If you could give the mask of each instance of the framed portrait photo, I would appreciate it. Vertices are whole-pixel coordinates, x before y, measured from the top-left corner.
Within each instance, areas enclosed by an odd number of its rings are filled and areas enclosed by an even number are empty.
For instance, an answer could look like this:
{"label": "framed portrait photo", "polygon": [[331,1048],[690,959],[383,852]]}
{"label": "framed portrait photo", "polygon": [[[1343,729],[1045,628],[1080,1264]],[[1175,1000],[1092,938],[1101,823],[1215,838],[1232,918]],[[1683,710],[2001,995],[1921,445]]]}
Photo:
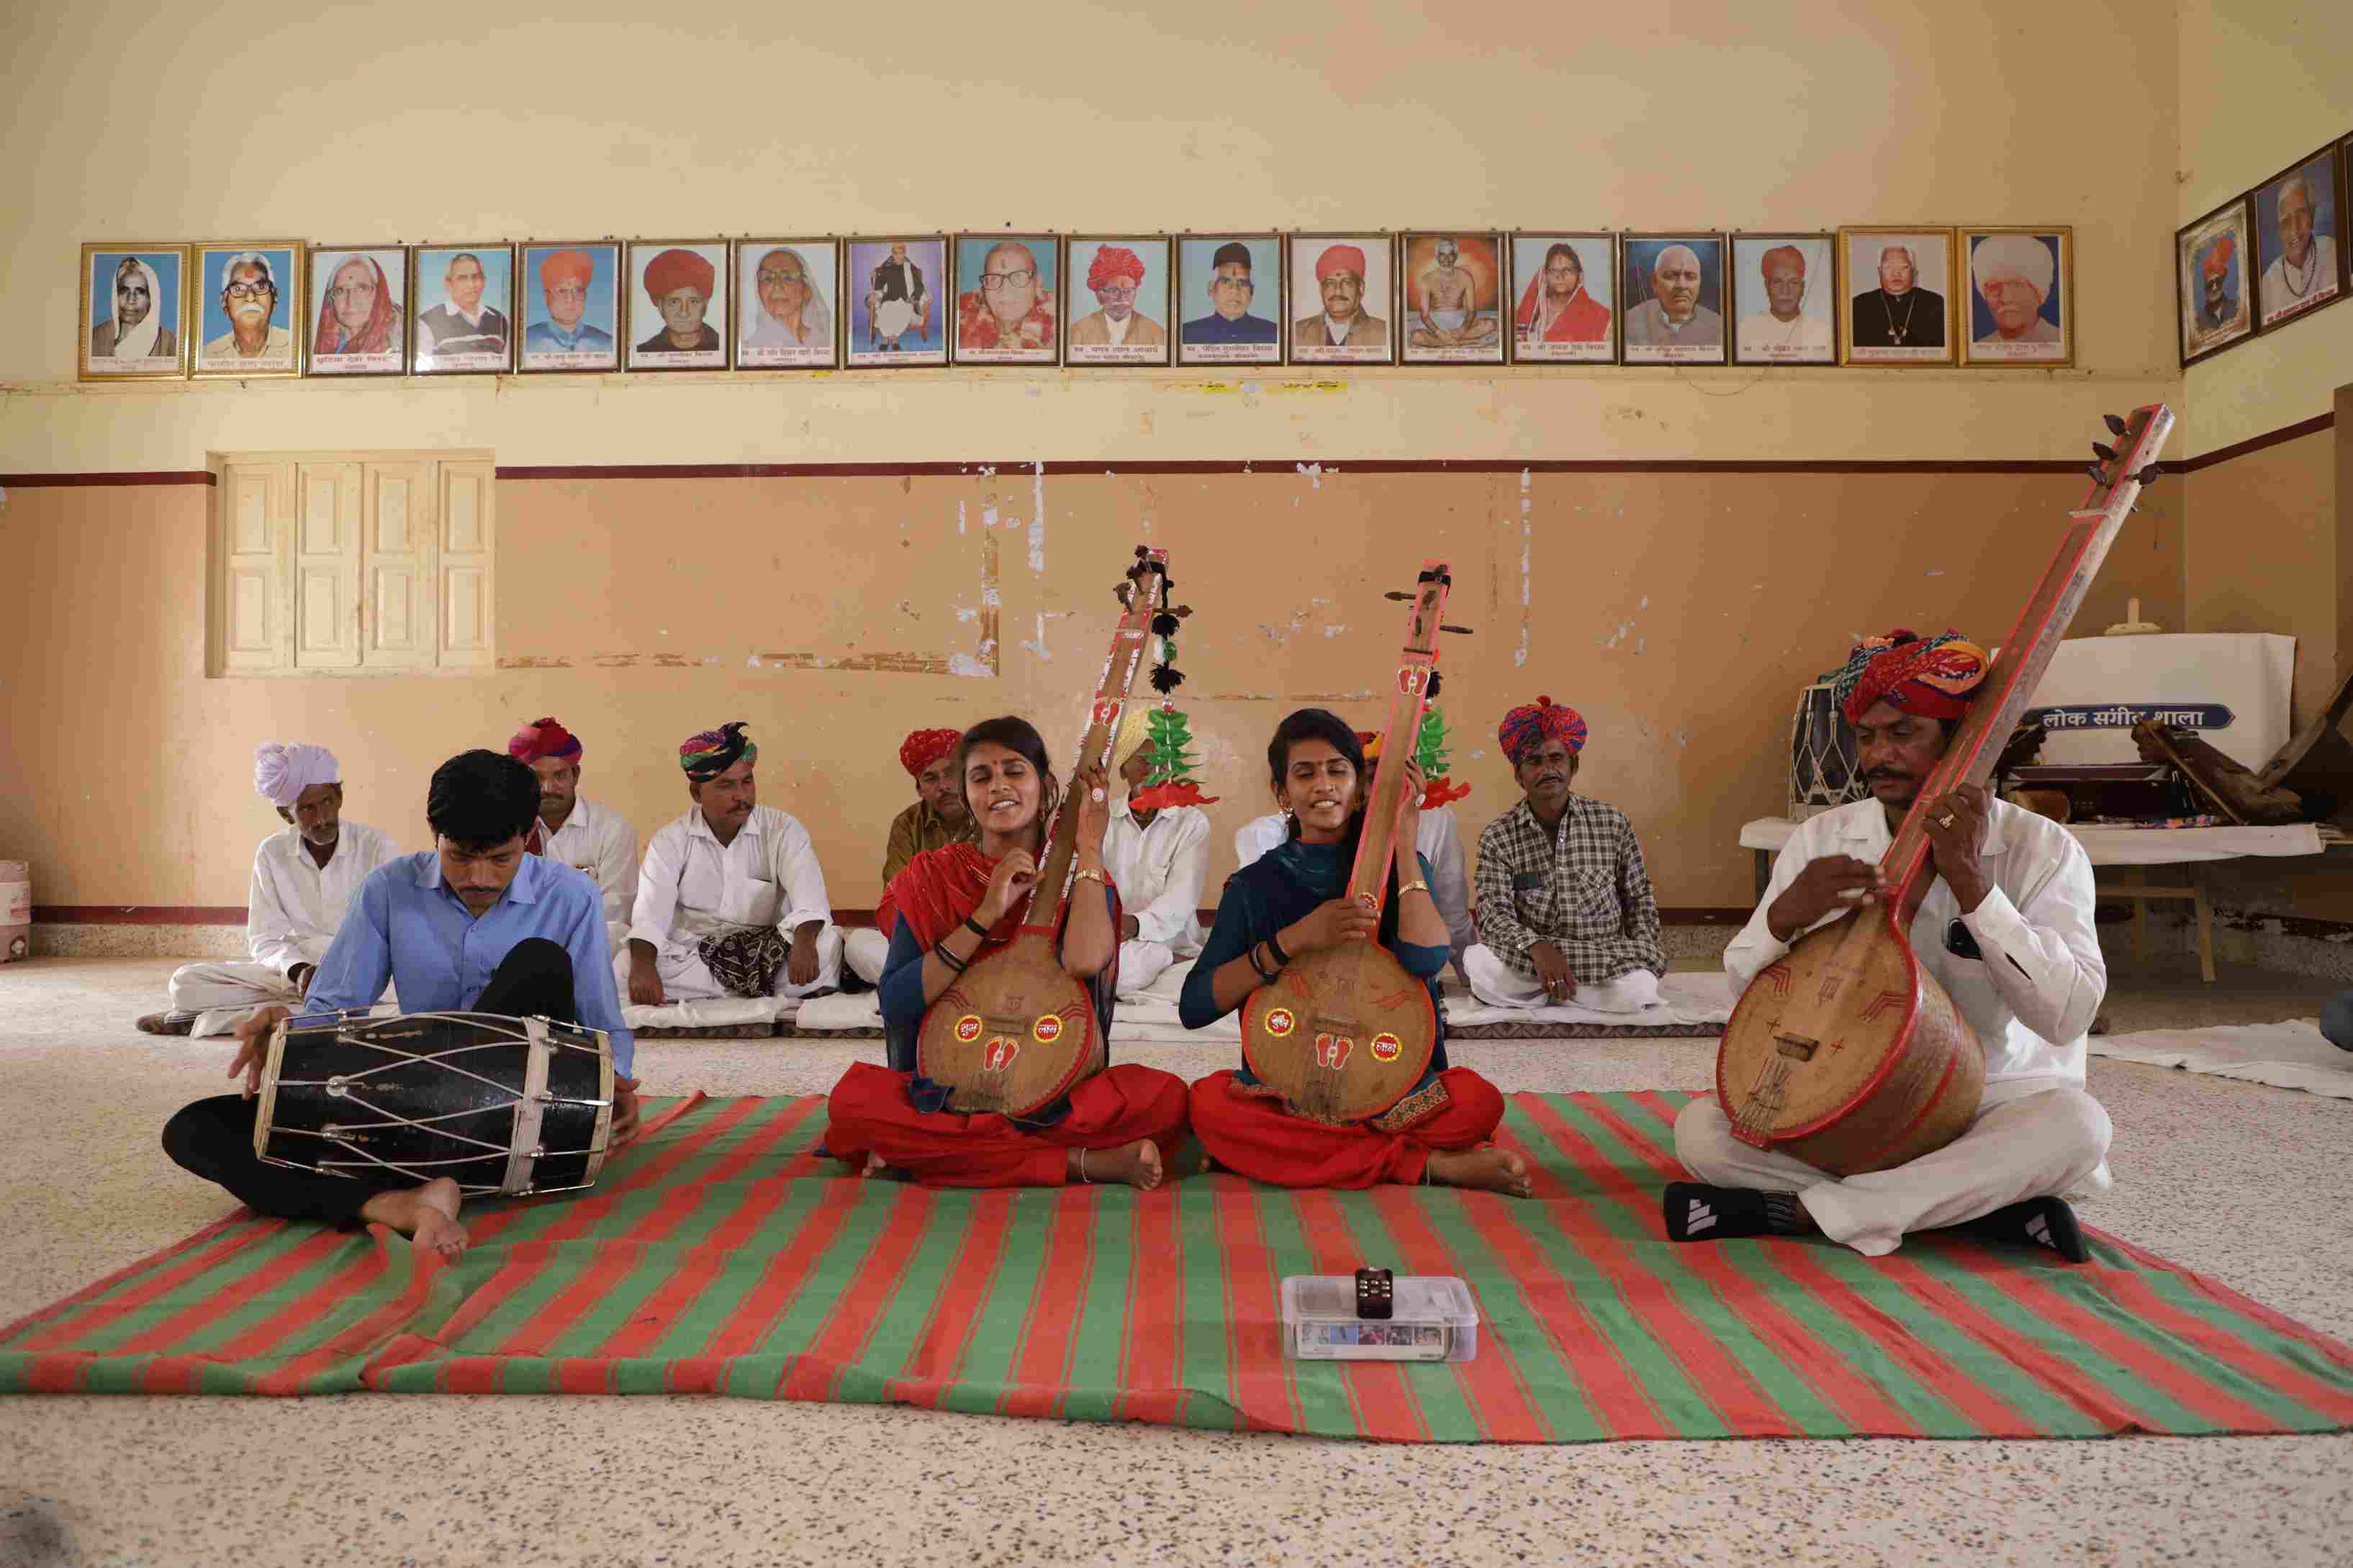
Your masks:
{"label": "framed portrait photo", "polygon": [[305,330],[307,375],[402,374],[406,367],[407,257],[404,248],[320,246],[311,246],[306,263],[311,301]]}
{"label": "framed portrait photo", "polygon": [[1171,295],[1170,240],[1165,236],[1073,237],[1065,243],[1071,286],[1064,290],[1064,361],[1072,365],[1166,366],[1170,363],[1169,305]]}
{"label": "framed portrait photo", "polygon": [[1725,243],[1721,233],[1625,234],[1622,240],[1621,363],[1721,364],[1726,362],[1725,271]]}
{"label": "framed portrait photo", "polygon": [[832,238],[740,239],[734,246],[734,363],[737,369],[784,370],[836,368],[840,360],[837,323],[840,288],[839,244]]}
{"label": "framed portrait photo", "polygon": [[1733,359],[1744,365],[1832,365],[1838,362],[1838,310],[1834,235],[1826,231],[1793,233],[1735,234],[1731,239],[1731,296],[1734,319]]}
{"label": "framed portrait photo", "polygon": [[198,245],[191,268],[189,316],[197,334],[192,375],[196,378],[287,377],[300,374],[301,342],[295,316],[304,306],[301,245],[292,241],[254,241]]}
{"label": "framed portrait photo", "polygon": [[1287,318],[1281,237],[1271,233],[1231,235],[1186,235],[1177,240],[1177,361],[1184,365],[1278,364],[1282,362],[1282,322]]}
{"label": "framed portrait photo", "polygon": [[2254,307],[2247,268],[2251,203],[2242,195],[2176,232],[2177,310],[2181,363],[2184,367],[2255,335]]}
{"label": "framed portrait photo", "polygon": [[523,246],[516,291],[523,328],[516,369],[522,373],[610,372],[620,368],[617,334],[620,247],[612,241],[556,242],[536,241]]}
{"label": "framed portrait photo", "polygon": [[78,330],[79,380],[180,378],[187,374],[191,345],[186,321],[189,297],[190,247],[180,244],[85,243],[81,247],[80,312]]}
{"label": "framed portrait photo", "polygon": [[1952,323],[1955,283],[1954,233],[1949,227],[1842,226],[1839,229],[1840,295],[1844,308],[1846,336],[1841,363],[1881,365],[1951,365],[1957,362]]}
{"label": "framed portrait photo", "polygon": [[1294,313],[1290,333],[1291,363],[1385,364],[1396,363],[1393,324],[1377,312],[1394,309],[1391,234],[1292,235],[1288,238],[1289,289]]}
{"label": "framed portrait photo", "polygon": [[956,292],[953,359],[958,364],[1055,364],[1060,357],[1057,297],[1060,283],[1059,236],[1037,234],[984,233],[955,236],[954,260]]}
{"label": "framed portrait photo", "polygon": [[1493,232],[1408,232],[1399,236],[1398,302],[1402,356],[1405,363],[1500,364],[1505,356],[1503,306],[1505,286],[1503,236]]}
{"label": "framed portrait photo", "polygon": [[2258,264],[2256,300],[2259,327],[2266,329],[2346,297],[2347,260],[2337,174],[2338,150],[2331,145],[2258,186],[2253,194],[2255,251]]}
{"label": "framed portrait photo", "polygon": [[1510,358],[1514,363],[1615,363],[1618,357],[1616,319],[1619,273],[1616,234],[1605,232],[1568,232],[1543,234],[1515,233],[1508,237],[1512,315]]}
{"label": "framed portrait photo", "polygon": [[512,368],[515,253],[512,245],[501,244],[419,246],[412,249],[408,297],[412,304],[411,364],[416,374],[499,374]]}
{"label": "framed portrait photo", "polygon": [[844,286],[848,293],[846,362],[851,368],[902,368],[946,365],[949,307],[953,300],[947,268],[948,240],[942,235],[853,238],[847,243],[848,260]]}
{"label": "framed portrait photo", "polygon": [[681,241],[631,240],[628,246],[628,308],[627,369],[633,372],[726,369],[728,363],[729,245],[723,239]]}
{"label": "framed portrait photo", "polygon": [[1972,365],[2072,365],[2074,359],[2072,274],[2072,226],[1961,228],[1960,255],[1968,289],[1959,346],[1961,363]]}

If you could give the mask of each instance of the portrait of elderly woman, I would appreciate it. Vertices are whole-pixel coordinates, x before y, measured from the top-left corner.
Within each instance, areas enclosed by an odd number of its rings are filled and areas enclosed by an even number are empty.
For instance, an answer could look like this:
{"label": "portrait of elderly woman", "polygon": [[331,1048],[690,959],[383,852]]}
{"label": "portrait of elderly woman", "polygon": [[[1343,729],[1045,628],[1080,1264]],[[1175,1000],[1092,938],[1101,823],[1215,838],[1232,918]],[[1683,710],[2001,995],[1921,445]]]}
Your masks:
{"label": "portrait of elderly woman", "polygon": [[1055,363],[1059,358],[1056,323],[1058,247],[1054,236],[969,236],[957,237],[955,257],[958,288],[954,348],[958,363]]}
{"label": "portrait of elderly woman", "polygon": [[1093,308],[1073,289],[1069,296],[1068,363],[1167,364],[1169,338],[1165,323],[1167,312],[1169,249],[1166,238],[1073,238],[1070,243],[1070,264],[1073,277],[1082,277]]}
{"label": "portrait of elderly woman", "polygon": [[83,249],[83,377],[180,374],[183,367],[182,286],[187,258],[184,247],[156,247],[138,250],[86,244]]}
{"label": "portrait of elderly woman", "polygon": [[629,253],[630,270],[638,284],[631,299],[629,370],[724,369],[726,359],[724,331],[726,299],[719,286],[728,250],[723,240],[686,244],[631,243]]}
{"label": "portrait of elderly woman", "polygon": [[838,363],[831,301],[837,295],[836,247],[832,240],[744,240],[736,245],[738,318],[737,368],[825,368]]}
{"label": "portrait of elderly woman", "polygon": [[308,374],[399,374],[406,366],[406,318],[400,295],[406,281],[406,252],[399,249],[366,250],[313,247],[310,260],[313,328],[309,340]]}
{"label": "portrait of elderly woman", "polygon": [[2071,275],[2071,230],[1964,230],[1964,246],[1971,288],[1968,326],[1962,346],[1963,362],[1980,364],[2065,364],[2073,362],[2072,299],[2066,281]]}

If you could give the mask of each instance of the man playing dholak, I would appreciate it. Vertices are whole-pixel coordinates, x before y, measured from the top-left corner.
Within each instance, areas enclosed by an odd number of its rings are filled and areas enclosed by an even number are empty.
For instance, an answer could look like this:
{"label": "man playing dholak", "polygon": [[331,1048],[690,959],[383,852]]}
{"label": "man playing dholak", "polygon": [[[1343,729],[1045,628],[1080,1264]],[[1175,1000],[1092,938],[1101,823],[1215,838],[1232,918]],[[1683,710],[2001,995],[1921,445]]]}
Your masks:
{"label": "man playing dholak", "polygon": [[[1187,1028],[1200,1029],[1238,1008],[1259,987],[1272,984],[1290,963],[1340,942],[1377,939],[1431,993],[1451,955],[1446,925],[1430,894],[1430,863],[1409,848],[1390,870],[1393,890],[1378,918],[1346,895],[1366,801],[1365,754],[1356,733],[1335,714],[1310,708],[1293,712],[1280,724],[1267,752],[1273,796],[1300,831],[1227,880],[1211,933],[1184,987],[1179,1014]],[[1385,1182],[1474,1186],[1525,1197],[1531,1185],[1525,1160],[1489,1143],[1504,1112],[1503,1096],[1479,1074],[1447,1065],[1441,1009],[1438,1011],[1438,1041],[1424,1077],[1389,1110],[1367,1122],[1335,1123],[1312,1120],[1287,1108],[1248,1067],[1207,1075],[1192,1087],[1192,1121],[1204,1148],[1222,1165],[1252,1179],[1286,1186],[1361,1188]],[[1395,844],[1414,846],[1423,781],[1409,758],[1409,778],[1399,802]]]}
{"label": "man playing dholak", "polygon": [[[1677,1156],[1707,1186],[1671,1183],[1663,1199],[1667,1234],[1678,1241],[1819,1231],[1871,1257],[1894,1251],[1906,1232],[1966,1225],[1973,1237],[2039,1244],[2077,1263],[2088,1257],[2071,1208],[2057,1194],[2106,1188],[2110,1118],[2085,1092],[2085,1033],[2105,995],[2106,974],[2094,924],[2094,876],[2084,850],[2062,826],[1966,785],[1931,804],[1925,819],[1936,875],[1907,928],[1919,964],[1943,985],[1985,1049],[1985,1088],[1978,1117],[1953,1143],[1895,1168],[1836,1179],[1789,1155],[1740,1142],[1715,1099],[1690,1101],[1675,1121]],[[1862,644],[1835,679],[1834,692],[1856,736],[1860,766],[1873,795],[1806,821],[1781,852],[1764,901],[1725,954],[1728,974],[1742,988],[1809,931],[1877,900],[1885,891],[1879,863],[1988,670],[1985,652],[1952,634],[1923,640],[1903,629]]]}
{"label": "man playing dholak", "polygon": [[269,741],[255,750],[255,789],[290,826],[264,840],[256,851],[248,893],[248,940],[250,962],[201,962],[182,965],[169,979],[170,1011],[141,1016],[136,1026],[151,1034],[227,1035],[256,1006],[301,1001],[364,877],[398,853],[388,834],[340,817],[343,791],[335,757],[324,746]]}
{"label": "man playing dholak", "polygon": [[[1023,1119],[947,1110],[950,1089],[917,1073],[917,1039],[924,1014],[977,960],[1013,941],[1036,883],[1060,793],[1041,738],[1029,721],[1010,716],[984,721],[962,735],[956,759],[979,840],[920,853],[890,885],[877,916],[893,933],[880,993],[889,1068],[855,1062],[832,1090],[824,1147],[867,1175],[889,1168],[902,1170],[924,1185],[987,1187],[1124,1182],[1142,1189],[1155,1188],[1186,1131],[1187,1086],[1172,1074],[1134,1064],[1115,1064],[1079,1081],[1064,1098]],[[1111,812],[1105,775],[1092,769],[1079,774],[1075,871],[1057,945],[1063,969],[1089,990],[1098,1028],[1107,1042],[1113,1013],[1119,901],[1100,855]]]}
{"label": "man playing dholak", "polygon": [[1132,800],[1153,773],[1149,704],[1130,704],[1115,739],[1111,760],[1119,782],[1102,851],[1124,911],[1121,918],[1117,991],[1132,999],[1155,983],[1177,961],[1197,956],[1203,942],[1197,915],[1208,867],[1209,822],[1206,812],[1195,805],[1138,809]]}
{"label": "man playing dholak", "polygon": [[[928,728],[912,731],[900,746],[899,760],[914,783],[918,799],[892,820],[879,889],[884,890],[918,853],[975,839],[976,829],[965,804],[963,782],[956,770],[955,757],[962,733],[954,729]],[[878,927],[845,932],[845,960],[852,972],[870,985],[878,984],[888,957],[891,932]]]}
{"label": "man playing dholak", "polygon": [[635,829],[617,811],[595,805],[578,792],[584,751],[581,742],[553,717],[543,717],[518,730],[507,743],[507,754],[531,768],[541,786],[538,818],[525,842],[527,851],[574,868],[598,884],[609,944],[617,952],[626,940],[638,882],[638,845]]}
{"label": "man playing dholak", "polygon": [[1614,807],[1571,792],[1589,730],[1578,712],[1541,695],[1535,703],[1512,709],[1499,726],[1498,740],[1525,798],[1482,830],[1479,843],[1475,919],[1481,941],[1465,953],[1462,967],[1474,995],[1491,1005],[1521,1009],[1570,1004],[1605,1013],[1637,1013],[1659,999],[1658,980],[1666,968],[1654,896],[1639,843],[1626,816]]}
{"label": "man playing dholak", "polygon": [[628,1001],[644,1006],[726,996],[800,998],[838,987],[842,936],[833,925],[825,881],[809,834],[792,816],[757,804],[756,744],[745,738],[744,721],[688,737],[678,752],[691,801],[690,811],[656,831],[644,851],[624,970]]}
{"label": "man playing dholak", "polygon": [[[365,879],[300,1009],[304,1017],[374,1007],[391,983],[407,1011],[537,1015],[607,1032],[616,1079],[608,1147],[625,1146],[638,1132],[638,1083],[628,1077],[635,1040],[619,1015],[596,888],[581,874],[523,851],[540,793],[531,772],[509,757],[477,749],[452,758],[434,772],[425,805],[436,848],[395,858]],[[382,1223],[452,1258],[466,1246],[458,1184],[446,1176],[418,1184],[399,1171],[327,1175],[266,1163],[254,1152],[257,1103],[273,1029],[292,1010],[274,1003],[237,1026],[238,1050],[227,1076],[244,1079],[241,1093],[195,1100],[174,1115],[162,1132],[164,1150],[184,1169],[219,1184],[259,1214],[346,1227]]]}

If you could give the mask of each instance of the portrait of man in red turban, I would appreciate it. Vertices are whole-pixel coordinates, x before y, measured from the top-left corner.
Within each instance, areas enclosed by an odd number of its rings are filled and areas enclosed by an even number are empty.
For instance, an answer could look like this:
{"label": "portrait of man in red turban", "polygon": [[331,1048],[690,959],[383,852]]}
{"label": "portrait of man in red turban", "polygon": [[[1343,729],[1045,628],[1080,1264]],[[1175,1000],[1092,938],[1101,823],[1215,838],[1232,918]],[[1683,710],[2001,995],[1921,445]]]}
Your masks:
{"label": "portrait of man in red turban", "polygon": [[[717,284],[726,252],[724,242],[679,245],[632,243],[630,260],[640,288],[632,300],[632,335],[648,328],[649,312],[659,321],[631,351],[631,368],[711,368],[725,366],[723,330],[726,301]],[[660,356],[642,363],[644,356]]]}

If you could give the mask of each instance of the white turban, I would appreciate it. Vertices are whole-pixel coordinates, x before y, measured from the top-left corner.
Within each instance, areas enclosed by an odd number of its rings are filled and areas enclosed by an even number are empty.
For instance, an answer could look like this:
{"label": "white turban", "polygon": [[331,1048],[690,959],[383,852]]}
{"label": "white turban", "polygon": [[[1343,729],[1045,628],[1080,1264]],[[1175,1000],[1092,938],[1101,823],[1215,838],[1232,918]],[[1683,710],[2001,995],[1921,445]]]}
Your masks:
{"label": "white turban", "polygon": [[1986,237],[1972,248],[1971,266],[1975,285],[1982,293],[1991,282],[2009,278],[2022,279],[2046,300],[2051,294],[2056,268],[2050,248],[2030,235],[2007,234]]}
{"label": "white turban", "polygon": [[1113,773],[1123,767],[1131,757],[1149,742],[1152,706],[1148,703],[1132,703],[1124,710],[1112,747],[1111,764]]}
{"label": "white turban", "polygon": [[324,747],[306,743],[269,742],[256,747],[254,774],[256,793],[281,809],[292,810],[301,795],[311,787],[339,782],[340,773],[335,756]]}

